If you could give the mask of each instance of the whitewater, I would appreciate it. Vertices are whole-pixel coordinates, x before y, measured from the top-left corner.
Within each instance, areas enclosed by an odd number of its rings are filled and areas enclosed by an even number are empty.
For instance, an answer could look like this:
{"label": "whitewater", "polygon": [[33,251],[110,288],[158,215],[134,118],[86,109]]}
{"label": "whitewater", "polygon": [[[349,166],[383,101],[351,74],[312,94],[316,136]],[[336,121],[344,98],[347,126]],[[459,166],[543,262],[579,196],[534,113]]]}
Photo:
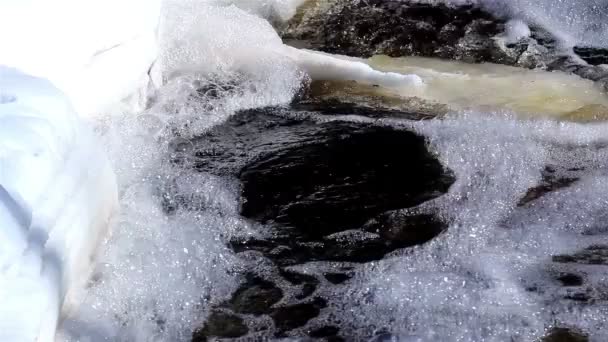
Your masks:
{"label": "whitewater", "polygon": [[[401,100],[411,96],[447,104],[449,111],[443,119],[417,122],[386,120],[380,124],[420,133],[441,162],[455,173],[456,181],[447,194],[428,203],[451,223],[447,231],[427,244],[392,253],[380,261],[362,265],[343,293],[323,293],[339,317],[321,317],[356,334],[358,322],[383,326],[389,316],[391,333],[403,341],[527,341],[538,339],[554,321],[583,328],[593,341],[608,341],[607,308],[600,302],[577,310],[562,302],[525,289],[552,282],[545,266],[552,255],[569,253],[593,244],[608,244],[608,235],[582,235],[590,230],[602,230],[608,201],[607,123],[600,120],[568,120],[569,115],[608,114],[608,97],[590,81],[571,75],[488,65],[477,66],[418,58],[392,59],[384,56],[362,59],[332,55],[284,45],[274,27],[294,16],[305,0],[140,0],[80,1],[2,0],[0,4],[0,333],[0,341],[187,341],[209,314],[211,305],[228,298],[237,287],[239,273],[251,267],[264,267],[238,256],[226,246],[232,237],[263,236],[265,229],[239,216],[239,187],[228,180],[169,163],[169,151],[223,122],[240,110],[288,104],[312,81],[357,82],[365,92]],[[510,40],[529,35],[527,25],[541,25],[561,37],[564,50],[576,44],[606,47],[606,6],[597,2],[533,1],[481,1],[477,3],[514,19]],[[574,186],[553,192],[526,208],[517,204],[528,189],[540,184],[546,165],[559,165],[567,173],[585,164]],[[207,209],[195,212],[180,210],[169,216],[163,211],[158,190],[171,185],[183,196],[200,196]],[[194,96],[203,82],[228,83],[238,79],[241,90],[220,96]],[[601,266],[588,265],[587,281],[600,292],[608,274]],[[346,115],[337,120],[367,120]]]}

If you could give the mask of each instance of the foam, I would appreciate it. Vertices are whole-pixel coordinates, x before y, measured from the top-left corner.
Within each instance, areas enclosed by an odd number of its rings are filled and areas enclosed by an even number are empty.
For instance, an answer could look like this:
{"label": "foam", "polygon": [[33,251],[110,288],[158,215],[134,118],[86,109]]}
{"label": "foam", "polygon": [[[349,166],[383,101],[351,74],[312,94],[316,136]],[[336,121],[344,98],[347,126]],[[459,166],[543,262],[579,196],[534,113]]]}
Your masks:
{"label": "foam", "polygon": [[[537,340],[553,325],[579,327],[594,340],[605,340],[607,310],[602,302],[576,306],[560,299],[564,294],[552,277],[551,255],[571,252],[606,239],[604,235],[584,237],[583,232],[598,224],[606,214],[604,202],[608,185],[606,177],[606,148],[591,146],[604,144],[606,124],[592,125],[562,124],[549,121],[519,121],[509,112],[490,112],[468,111],[442,120],[416,123],[411,127],[425,136],[444,164],[455,172],[457,180],[447,195],[423,206],[436,208],[450,226],[446,232],[423,246],[395,253],[381,261],[364,267],[345,293],[333,298],[349,298],[334,305],[345,315],[341,320],[364,326],[375,326],[405,341],[478,341]],[[540,183],[541,171],[549,164],[561,165],[565,168],[593,165],[581,180],[571,187],[550,193],[530,206],[518,207],[518,203],[528,189]],[[600,288],[607,271],[593,268],[586,286]],[[349,325],[344,325],[345,330],[356,334]]]}
{"label": "foam", "polygon": [[506,44],[513,44],[518,42],[523,39],[528,38],[531,34],[530,28],[528,26],[524,21],[517,19],[513,19],[506,22],[505,39]]}

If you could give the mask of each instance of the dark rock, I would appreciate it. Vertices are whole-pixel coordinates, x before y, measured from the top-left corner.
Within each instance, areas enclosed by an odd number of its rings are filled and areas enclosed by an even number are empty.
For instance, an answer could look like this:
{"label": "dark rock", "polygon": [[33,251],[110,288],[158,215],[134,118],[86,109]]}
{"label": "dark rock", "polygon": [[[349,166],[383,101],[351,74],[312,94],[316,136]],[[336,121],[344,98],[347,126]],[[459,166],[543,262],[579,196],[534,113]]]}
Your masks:
{"label": "dark rock", "polygon": [[313,294],[317,289],[319,282],[314,276],[307,275],[285,270],[280,270],[280,275],[286,280],[295,285],[301,285],[301,289],[300,293],[296,294],[295,298],[299,300],[305,299]]}
{"label": "dark rock", "polygon": [[277,308],[271,315],[277,329],[281,332],[292,330],[305,325],[310,320],[318,316],[322,308],[326,307],[326,303],[323,299],[317,298],[315,300],[309,303],[305,303],[282,307]]}
{"label": "dark rock", "polygon": [[310,337],[317,338],[329,337],[334,336],[338,334],[340,330],[338,327],[332,326],[324,326],[319,328],[312,330],[309,334]]}
{"label": "dark rock", "polygon": [[333,284],[341,284],[352,278],[352,276],[347,274],[341,273],[325,273],[324,276],[327,280]]}
{"label": "dark rock", "polygon": [[[294,19],[283,32],[284,38],[290,40],[303,40],[308,42],[309,46],[323,51],[361,57],[368,57],[375,54],[385,54],[393,57],[414,55],[471,60],[476,62],[485,61],[489,58],[501,58],[501,56],[492,56],[494,43],[491,38],[503,31],[503,23],[480,9],[470,6],[455,7],[438,4],[407,3],[399,1],[375,1],[364,1],[335,2],[334,7],[315,18],[298,17]],[[311,30],[307,25],[314,26],[318,30]]]}
{"label": "dark rock", "polygon": [[588,342],[589,340],[587,336],[581,333],[571,329],[565,328],[554,328],[549,331],[545,337],[543,337],[542,342]]}
{"label": "dark rock", "polygon": [[[331,2],[329,9],[319,10],[308,8],[308,12],[294,17],[282,31],[283,38],[288,42],[297,42],[305,47],[327,52],[365,58],[380,54],[393,57],[412,56],[434,57],[457,60],[472,63],[489,62],[522,67],[566,71],[596,81],[605,76],[605,69],[588,67],[582,60],[571,57],[569,51],[563,49],[551,33],[538,26],[531,26],[532,35],[510,44],[505,41],[506,22],[509,18],[497,16],[481,8],[470,5],[446,5],[438,2],[432,4],[403,0],[353,0]],[[608,50],[588,47],[577,47],[573,50],[585,61],[592,65],[608,64]]]}
{"label": "dark rock", "polygon": [[538,199],[548,193],[561,189],[565,188],[571,185],[578,180],[578,178],[565,176],[562,174],[557,174],[555,170],[551,167],[546,167],[542,174],[542,179],[539,185],[528,190],[524,197],[519,201],[518,206],[524,206]]}
{"label": "dark rock", "polygon": [[235,292],[229,304],[231,309],[235,312],[245,314],[251,314],[258,315],[267,314],[272,311],[271,307],[283,297],[283,291],[277,287],[272,283],[253,276],[249,276],[247,281]]}
{"label": "dark rock", "polygon": [[242,215],[265,223],[272,222],[297,229],[301,234],[309,238],[319,238],[336,232],[359,227],[371,217],[386,211],[414,206],[447,191],[451,182],[438,162],[426,149],[424,139],[409,132],[387,128],[348,123],[332,122],[318,125],[319,131],[311,137],[313,141],[264,155],[242,168],[240,176],[243,186]]}
{"label": "dark rock", "polygon": [[574,47],[574,52],[580,57],[588,63],[592,65],[608,64],[608,49],[588,47]]}
{"label": "dark rock", "polygon": [[554,262],[561,263],[591,264],[592,265],[608,265],[608,246],[604,245],[593,245],[583,250],[570,255],[557,255],[552,258]]}
{"label": "dark rock", "polygon": [[412,213],[408,211],[398,211],[381,214],[367,223],[366,228],[367,231],[379,233],[382,239],[386,241],[390,241],[404,247],[422,244],[428,241],[442,232],[445,228],[446,224],[433,215],[421,213]]}
{"label": "dark rock", "polygon": [[299,111],[313,111],[325,115],[358,115],[373,118],[388,118],[414,120],[426,120],[434,118],[435,115],[423,112],[415,111],[404,111],[387,108],[368,106],[356,103],[346,102],[336,99],[315,99],[311,100],[300,101],[292,106]]}
{"label": "dark rock", "polygon": [[480,8],[469,5],[456,6],[437,3],[431,4],[392,0],[373,1],[337,1],[326,11],[319,11],[312,15],[296,16],[283,31],[282,36],[288,41],[307,41],[307,47],[327,52],[367,58],[378,53],[393,57],[410,56],[421,56],[460,60],[473,63],[487,62],[534,67],[542,66],[541,57],[534,55],[544,53],[534,39],[529,39],[507,46],[494,38],[505,32],[505,19],[497,17]]}
{"label": "dark rock", "polygon": [[192,340],[194,342],[200,342],[207,341],[208,337],[231,338],[235,338],[243,336],[248,333],[248,328],[244,323],[243,319],[235,315],[218,311],[211,312],[211,314],[203,328],[194,332]]}
{"label": "dark rock", "polygon": [[558,275],[556,279],[561,282],[563,286],[571,287],[572,286],[579,286],[583,285],[584,280],[582,276],[572,273],[562,273]]}
{"label": "dark rock", "polygon": [[282,269],[280,272],[281,276],[285,279],[291,283],[295,285],[299,285],[305,283],[312,283],[317,284],[318,280],[313,276],[308,275]]}
{"label": "dark rock", "polygon": [[317,284],[307,283],[306,283],[302,285],[302,287],[300,293],[296,294],[295,298],[299,300],[301,300],[307,298],[313,294],[314,294],[317,289]]}
{"label": "dark rock", "polygon": [[567,299],[579,302],[587,302],[591,300],[592,299],[589,293],[577,292],[573,292],[575,293],[569,293],[563,297],[566,299]]}
{"label": "dark rock", "polygon": [[[243,111],[190,142],[189,152],[176,162],[232,181],[240,180],[242,198],[241,215],[266,225],[269,233],[265,239],[231,240],[230,247],[237,253],[251,251],[258,252],[278,266],[279,276],[301,289],[294,293],[292,288],[282,289],[274,282],[250,276],[223,307],[239,314],[269,315],[275,323],[275,334],[279,336],[304,325],[311,319],[318,316],[327,303],[313,295],[325,291],[318,287],[332,286],[314,277],[289,270],[284,267],[314,261],[366,262],[381,259],[387,252],[425,242],[446,228],[431,212],[423,215],[404,213],[403,209],[417,206],[447,192],[454,180],[450,171],[444,169],[427,147],[425,139],[411,132],[367,123],[334,120],[317,122],[312,120],[311,112],[317,115],[351,114],[357,112],[369,117],[395,117],[410,119],[400,111],[375,112],[372,106],[362,111],[358,105],[334,103],[330,108],[300,101],[289,108],[279,107]],[[333,283],[345,282],[352,270],[338,268],[333,272],[326,272],[325,277]],[[210,336],[210,328],[218,325],[214,322],[208,322],[198,335]],[[286,290],[295,296],[285,299],[297,301],[283,303],[276,307]],[[341,336],[331,335],[326,340],[342,340]],[[178,203],[186,210],[189,205]]]}

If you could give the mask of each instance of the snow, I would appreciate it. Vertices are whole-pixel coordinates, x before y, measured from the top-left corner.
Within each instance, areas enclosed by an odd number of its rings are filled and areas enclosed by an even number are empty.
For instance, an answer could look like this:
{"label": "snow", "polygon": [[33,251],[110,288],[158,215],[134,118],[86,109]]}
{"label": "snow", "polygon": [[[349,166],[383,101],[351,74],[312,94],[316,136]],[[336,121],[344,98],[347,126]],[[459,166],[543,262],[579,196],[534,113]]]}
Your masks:
{"label": "snow", "polygon": [[27,75],[17,70],[2,66],[0,70],[0,134],[0,218],[2,225],[0,236],[0,341],[52,341],[65,296],[75,300],[69,293],[74,293],[87,279],[90,260],[116,209],[117,197],[114,175],[104,153],[96,143],[92,131],[78,118],[65,95],[48,81]]}
{"label": "snow", "polygon": [[109,0],[105,1],[91,0],[57,0],[53,1],[35,0],[1,0],[0,5],[0,64],[18,68],[29,75],[47,78],[68,95],[81,115],[97,114],[117,99],[125,98],[136,88],[140,86],[157,54],[155,40],[160,8],[160,0]]}
{"label": "snow", "polygon": [[117,189],[114,173],[89,124],[82,119],[103,113],[109,107],[145,87],[148,80],[148,72],[157,55],[156,32],[161,0],[106,0],[102,1],[58,0],[2,0],[0,14],[0,300],[0,341],[54,341],[57,323],[62,314],[78,303],[80,292],[87,281],[91,262],[101,238],[105,236],[112,218],[117,210]]}

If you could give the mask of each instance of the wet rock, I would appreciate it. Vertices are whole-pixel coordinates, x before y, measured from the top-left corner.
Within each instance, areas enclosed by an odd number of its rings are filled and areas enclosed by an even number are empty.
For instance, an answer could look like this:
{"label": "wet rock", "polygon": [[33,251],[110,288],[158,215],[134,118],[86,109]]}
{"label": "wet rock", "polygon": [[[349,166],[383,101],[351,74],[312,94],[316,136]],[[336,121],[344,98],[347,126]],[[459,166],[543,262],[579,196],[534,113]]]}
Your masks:
{"label": "wet rock", "polygon": [[563,172],[557,173],[555,169],[551,167],[548,167],[543,170],[541,183],[537,186],[529,189],[522,199],[519,201],[518,206],[522,207],[540,198],[548,193],[565,188],[576,182],[578,178],[565,175]]}
{"label": "wet rock", "polygon": [[[477,62],[502,56],[493,56],[494,44],[491,38],[501,32],[503,23],[498,21],[486,12],[471,6],[454,7],[438,4],[407,3],[398,1],[373,0],[365,1],[335,2],[334,7],[325,12],[320,12],[317,18],[295,18],[282,33],[285,39],[294,39],[307,41],[313,48],[328,52],[361,57],[369,57],[375,54],[385,54],[393,57],[414,55],[461,59],[469,59]],[[307,23],[302,20],[306,19],[317,27],[317,31],[307,30]]]}
{"label": "wet rock", "polygon": [[604,245],[593,245],[585,249],[570,255],[557,255],[552,258],[554,262],[561,263],[574,263],[579,264],[602,265],[608,265],[608,246]]}
{"label": "wet rock", "polygon": [[447,224],[434,215],[421,213],[413,213],[406,210],[386,213],[380,215],[367,223],[366,228],[367,231],[375,232],[379,234],[383,240],[392,242],[404,246],[420,245],[428,241],[442,232]]}
{"label": "wet rock", "polygon": [[350,279],[351,279],[352,276],[347,274],[341,273],[325,273],[324,276],[327,280],[333,284],[337,284],[335,285],[341,284],[345,282]]}
{"label": "wet rock", "polygon": [[318,316],[322,308],[326,307],[326,301],[320,298],[317,298],[311,302],[298,304],[277,308],[271,315],[277,329],[281,332],[292,330],[303,326],[312,319]]}
{"label": "wet rock", "polygon": [[319,282],[314,276],[307,275],[295,272],[288,271],[284,269],[280,270],[280,275],[286,280],[295,285],[301,285],[300,293],[296,294],[295,298],[299,300],[305,299],[313,294],[317,289]]}
{"label": "wet rock", "polygon": [[608,64],[608,49],[588,47],[574,47],[574,51],[577,55],[588,63],[592,65]]}
{"label": "wet rock", "polygon": [[447,191],[451,183],[440,164],[427,152],[424,140],[412,133],[388,128],[349,123],[332,122],[319,125],[320,131],[311,137],[313,141],[291,148],[284,146],[282,150],[262,156],[242,169],[239,176],[243,185],[243,195],[242,215],[264,223],[271,222],[296,229],[306,238],[319,238],[336,232],[359,227],[370,218],[386,211],[414,206]]}
{"label": "wet rock", "polygon": [[557,277],[556,279],[564,286],[569,287],[575,286],[579,286],[583,285],[584,281],[583,277],[577,274],[571,273],[560,273]]}
{"label": "wet rock", "polygon": [[583,334],[572,329],[566,328],[554,328],[549,331],[545,337],[543,337],[542,342],[588,342],[589,340],[587,336]]}
{"label": "wet rock", "polygon": [[[334,98],[324,99],[312,98],[314,99],[299,102],[292,107],[300,111],[312,111],[324,115],[356,115],[378,119],[383,118],[414,120],[425,120],[432,119],[438,115],[423,111],[406,111],[387,108],[383,108],[381,105],[377,107],[378,103],[372,103],[369,105],[363,105],[359,103],[346,102]],[[440,114],[443,108],[437,110]]]}
{"label": "wet rock", "polygon": [[312,330],[309,334],[309,336],[315,338],[323,338],[332,337],[336,336],[339,332],[341,330],[337,327],[333,326],[325,326]]}
{"label": "wet rock", "polygon": [[[411,1],[382,0],[334,2],[329,10],[316,12],[316,16],[309,15],[294,18],[283,31],[283,37],[287,40],[306,41],[308,47],[328,52],[360,57],[369,57],[378,53],[393,57],[410,56],[436,57],[476,63],[481,62],[492,62],[511,65],[525,64],[526,67],[536,67],[542,64],[539,55],[544,52],[533,39],[524,39],[514,44],[507,45],[503,40],[497,39],[505,30],[505,20],[496,17],[480,8],[469,5],[455,6],[438,3],[430,4]],[[311,30],[311,26],[318,29]]]}
{"label": "wet rock", "polygon": [[[398,117],[409,121],[407,112],[379,110],[335,102],[331,108],[301,101],[288,107],[275,107],[240,112],[225,122],[191,141],[192,148],[178,162],[204,172],[240,183],[241,203],[240,211],[243,216],[265,225],[266,237],[230,241],[230,247],[237,253],[252,252],[271,261],[284,282],[250,277],[221,308],[240,314],[267,315],[275,322],[274,332],[279,336],[310,333],[305,329],[299,329],[326,308],[325,300],[313,296],[324,293],[326,287],[346,281],[350,276],[351,268],[344,266],[321,271],[328,282],[321,282],[314,276],[292,271],[288,266],[305,264],[314,261],[327,261],[363,263],[380,259],[388,252],[425,242],[446,228],[430,211],[424,215],[405,213],[383,216],[388,212],[403,211],[444,194],[454,181],[454,176],[442,166],[427,148],[425,139],[409,131],[368,123],[333,120],[314,120],[319,116],[359,113],[368,117]],[[343,340],[340,336],[328,334],[326,340]],[[208,322],[201,331],[206,333],[215,322]],[[285,292],[291,295],[281,301]],[[288,282],[295,286],[283,287]]]}
{"label": "wet rock", "polygon": [[412,56],[434,57],[457,60],[472,63],[489,62],[529,68],[537,68],[570,72],[597,81],[604,77],[601,68],[587,68],[585,61],[592,65],[608,64],[608,50],[583,47],[578,47],[574,49],[582,59],[572,57],[570,51],[563,49],[552,34],[540,27],[531,26],[531,37],[522,37],[514,43],[506,39],[508,29],[507,18],[498,17],[481,8],[468,4],[461,5],[400,0],[364,0],[342,1],[319,2],[318,11],[310,5],[307,13],[294,17],[282,31],[283,38],[288,42],[295,42],[306,47],[327,52],[365,58],[379,54],[393,57]]}
{"label": "wet rock", "polygon": [[243,320],[243,319],[235,315],[219,311],[213,311],[203,328],[194,332],[192,340],[194,342],[202,342],[207,341],[209,337],[230,338],[235,338],[243,336],[248,333],[248,329]]}
{"label": "wet rock", "polygon": [[283,297],[283,291],[277,287],[272,283],[253,276],[249,276],[247,281],[234,293],[229,305],[232,310],[237,313],[258,315],[267,314],[272,311],[271,307]]}

